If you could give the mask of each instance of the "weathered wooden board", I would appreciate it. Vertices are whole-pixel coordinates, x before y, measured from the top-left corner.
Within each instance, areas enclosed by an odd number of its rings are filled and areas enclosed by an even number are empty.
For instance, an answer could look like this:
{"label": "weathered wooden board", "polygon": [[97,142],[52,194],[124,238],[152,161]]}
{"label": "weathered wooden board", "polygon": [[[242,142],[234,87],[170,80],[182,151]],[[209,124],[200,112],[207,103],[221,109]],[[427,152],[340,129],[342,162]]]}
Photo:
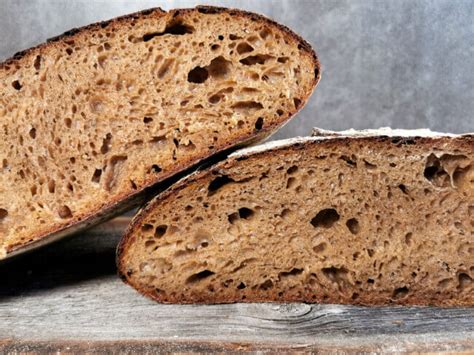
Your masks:
{"label": "weathered wooden board", "polygon": [[202,306],[184,305],[160,305],[146,299],[120,281],[115,273],[115,247],[129,219],[120,218],[77,236],[17,258],[0,265],[0,352],[84,352],[113,352],[196,351],[248,350],[261,351],[301,350],[320,351],[447,351],[474,352],[474,308],[386,307],[373,308],[333,305],[281,304],[241,304]]}

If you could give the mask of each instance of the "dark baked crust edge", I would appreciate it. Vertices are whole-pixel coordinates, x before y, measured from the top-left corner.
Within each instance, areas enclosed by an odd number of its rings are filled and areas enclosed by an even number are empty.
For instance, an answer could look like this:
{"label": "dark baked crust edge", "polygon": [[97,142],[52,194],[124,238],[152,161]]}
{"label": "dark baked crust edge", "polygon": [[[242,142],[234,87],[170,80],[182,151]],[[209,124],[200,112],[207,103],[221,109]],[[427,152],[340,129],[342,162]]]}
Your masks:
{"label": "dark baked crust edge", "polygon": [[52,228],[48,231],[37,235],[32,235],[29,241],[8,246],[5,250],[6,254],[2,259],[0,255],[0,261],[50,243],[111,218],[142,203],[148,194],[146,190],[157,190],[162,182],[185,171],[190,167],[195,167],[207,159],[221,152],[236,149],[240,146],[251,144],[263,140],[295,116],[297,112],[303,108],[317,85],[321,77],[321,67],[317,56],[310,44],[287,27],[261,15],[241,10],[209,6],[199,6],[192,8],[171,10],[167,12],[159,8],[153,8],[78,28],[72,29],[60,35],[50,39],[45,43],[17,53],[11,58],[0,64],[0,70],[8,70],[9,66],[20,65],[24,62],[50,48],[67,40],[71,40],[82,34],[106,28],[111,25],[116,26],[145,17],[161,17],[171,13],[173,17],[182,14],[196,12],[207,14],[214,14],[227,13],[232,16],[246,17],[254,21],[260,21],[282,31],[298,44],[299,48],[311,57],[315,73],[310,90],[306,94],[298,108],[288,114],[287,118],[266,127],[250,135],[242,135],[209,152],[192,160],[184,161],[166,175],[153,179],[152,177],[137,191],[130,190],[105,204],[95,211],[88,213],[78,213],[66,224],[60,228]]}
{"label": "dark baked crust edge", "polygon": [[[308,141],[295,143],[253,152],[245,155],[231,157],[190,175],[182,179],[166,190],[158,194],[136,213],[126,230],[117,248],[116,259],[118,274],[122,281],[134,288],[143,295],[156,301],[162,303],[201,304],[248,302],[274,302],[339,303],[338,297],[334,297],[326,300],[309,297],[301,299],[284,296],[277,299],[263,298],[258,296],[248,297],[244,300],[228,299],[222,299],[218,302],[214,302],[203,299],[191,299],[177,296],[171,299],[161,297],[159,293],[151,292],[132,283],[123,264],[124,254],[135,237],[135,231],[139,230],[143,220],[151,210],[158,208],[161,203],[175,194],[189,184],[196,183],[214,173],[219,173],[224,169],[232,167],[240,161],[253,157],[263,159],[267,156],[281,150],[303,150],[312,145],[337,146],[345,143],[349,140],[356,140],[368,144],[374,143],[402,145],[422,145],[430,149],[435,141],[439,145],[445,145],[447,149],[454,149],[464,148],[474,150],[474,134],[467,134],[454,137],[405,137],[393,136],[343,137],[337,136],[327,139],[312,139],[308,137]],[[414,297],[407,300],[375,299],[369,303],[356,300],[344,301],[345,304],[372,306],[378,306],[394,304],[403,305],[431,305],[427,299]],[[438,306],[472,306],[472,304],[448,300],[434,304]]]}

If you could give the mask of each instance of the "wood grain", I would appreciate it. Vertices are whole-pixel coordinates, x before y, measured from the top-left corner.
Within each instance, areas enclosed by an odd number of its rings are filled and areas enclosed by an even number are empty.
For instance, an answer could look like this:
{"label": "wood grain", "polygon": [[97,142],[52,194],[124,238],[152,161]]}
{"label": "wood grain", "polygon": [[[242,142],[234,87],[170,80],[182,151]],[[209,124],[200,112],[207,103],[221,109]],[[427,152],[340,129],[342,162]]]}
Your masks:
{"label": "wood grain", "polygon": [[138,352],[145,353],[157,351],[282,351],[287,350],[330,351],[445,351],[474,352],[474,308],[390,307],[372,308],[334,305],[282,304],[240,304],[201,306],[187,305],[160,305],[146,299],[120,281],[116,275],[115,262],[115,247],[129,219],[122,217],[74,237],[0,264],[0,353],[17,352]]}

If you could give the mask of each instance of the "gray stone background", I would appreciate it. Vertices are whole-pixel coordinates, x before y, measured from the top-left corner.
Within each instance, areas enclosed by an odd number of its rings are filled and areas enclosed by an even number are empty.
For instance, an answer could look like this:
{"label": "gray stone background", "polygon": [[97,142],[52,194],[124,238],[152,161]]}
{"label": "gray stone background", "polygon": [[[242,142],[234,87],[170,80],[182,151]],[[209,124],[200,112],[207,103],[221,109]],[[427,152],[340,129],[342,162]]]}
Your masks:
{"label": "gray stone background", "polygon": [[398,128],[411,128],[428,127],[434,130],[456,132],[474,132],[474,0],[468,0],[301,0],[274,0],[166,1],[138,0],[134,1],[112,0],[0,0],[0,60],[6,59],[15,53],[72,28],[147,8],[159,6],[166,10],[177,7],[189,7],[201,3],[241,8],[265,14],[299,33],[313,45],[323,65],[322,79],[310,102],[298,116],[272,138],[279,138],[308,134],[313,126],[330,129],[363,128],[390,126]]}

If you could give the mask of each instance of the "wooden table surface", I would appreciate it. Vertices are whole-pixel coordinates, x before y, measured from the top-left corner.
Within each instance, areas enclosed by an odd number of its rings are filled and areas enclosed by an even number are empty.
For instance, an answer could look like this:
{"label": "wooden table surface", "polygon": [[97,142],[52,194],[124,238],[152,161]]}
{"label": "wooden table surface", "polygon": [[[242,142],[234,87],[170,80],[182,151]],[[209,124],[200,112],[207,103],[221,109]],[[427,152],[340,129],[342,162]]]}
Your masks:
{"label": "wooden table surface", "polygon": [[234,350],[277,351],[289,349],[319,351],[441,351],[474,353],[474,308],[388,307],[373,308],[333,305],[287,304],[237,304],[204,306],[182,305],[161,305],[148,300],[126,285],[116,275],[115,260],[115,247],[128,221],[127,217],[121,217],[89,231],[0,264],[0,353],[41,351],[46,352],[81,352],[87,350],[93,352],[130,352],[151,353],[157,350],[170,351],[185,351],[189,350],[210,351]]}

